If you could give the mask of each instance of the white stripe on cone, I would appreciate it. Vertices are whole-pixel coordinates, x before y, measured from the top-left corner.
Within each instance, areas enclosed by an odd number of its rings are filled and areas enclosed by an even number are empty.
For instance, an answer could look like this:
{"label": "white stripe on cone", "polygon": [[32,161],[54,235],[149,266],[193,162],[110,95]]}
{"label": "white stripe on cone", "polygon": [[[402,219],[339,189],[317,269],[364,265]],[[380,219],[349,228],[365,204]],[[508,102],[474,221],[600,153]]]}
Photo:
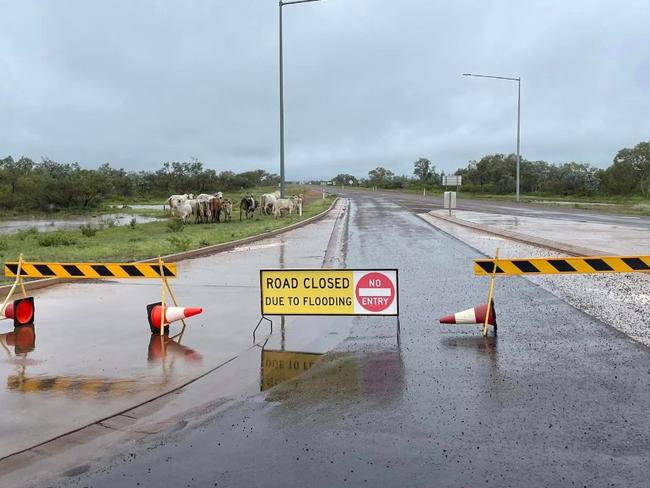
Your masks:
{"label": "white stripe on cone", "polygon": [[[184,319],[202,313],[202,308],[196,307],[164,307],[164,323],[168,324],[172,322]],[[156,305],[151,309],[150,316],[150,323],[155,327],[159,328],[161,319],[161,311],[163,307],[160,305]]]}
{"label": "white stripe on cone", "polygon": [[[453,314],[448,315],[439,319],[440,323],[449,324],[480,324],[484,323],[485,318],[487,311],[487,304],[482,304],[475,307]],[[488,323],[491,325],[496,325],[496,316],[493,301],[492,303]]]}

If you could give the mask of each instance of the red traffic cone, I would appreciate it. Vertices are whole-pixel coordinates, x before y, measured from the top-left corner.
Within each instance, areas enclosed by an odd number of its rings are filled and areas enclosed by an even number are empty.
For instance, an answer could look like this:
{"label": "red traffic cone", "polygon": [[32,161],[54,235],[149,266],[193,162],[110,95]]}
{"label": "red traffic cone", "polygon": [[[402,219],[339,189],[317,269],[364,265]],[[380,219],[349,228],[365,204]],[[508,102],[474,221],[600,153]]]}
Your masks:
{"label": "red traffic cone", "polygon": [[[448,315],[439,319],[440,323],[447,324],[482,324],[484,323],[487,311],[487,304],[482,304],[475,307],[453,314]],[[490,302],[490,311],[488,320],[488,324],[492,325],[496,327],[496,315],[493,301]]]}
{"label": "red traffic cone", "polygon": [[7,305],[4,311],[5,317],[14,321],[14,327],[25,325],[32,324],[34,320],[34,314],[35,310],[33,297],[27,297],[29,298],[19,299]]}
{"label": "red traffic cone", "polygon": [[170,307],[168,306],[162,307],[161,302],[151,304],[147,305],[147,311],[149,324],[152,329],[160,330],[161,320],[161,314],[164,314],[163,324],[168,324],[172,322],[184,319],[202,313],[203,309],[198,307]]}

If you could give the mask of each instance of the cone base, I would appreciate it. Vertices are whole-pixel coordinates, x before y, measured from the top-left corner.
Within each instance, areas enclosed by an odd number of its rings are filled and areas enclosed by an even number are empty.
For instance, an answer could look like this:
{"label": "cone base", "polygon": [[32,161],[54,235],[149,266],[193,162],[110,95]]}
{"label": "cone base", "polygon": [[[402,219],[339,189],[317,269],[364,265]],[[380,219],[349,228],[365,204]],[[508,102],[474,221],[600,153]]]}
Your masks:
{"label": "cone base", "polygon": [[34,297],[28,297],[21,299],[15,300],[7,305],[4,311],[4,316],[8,319],[13,319],[14,328],[25,325],[29,325],[33,324],[35,311],[34,304]]}

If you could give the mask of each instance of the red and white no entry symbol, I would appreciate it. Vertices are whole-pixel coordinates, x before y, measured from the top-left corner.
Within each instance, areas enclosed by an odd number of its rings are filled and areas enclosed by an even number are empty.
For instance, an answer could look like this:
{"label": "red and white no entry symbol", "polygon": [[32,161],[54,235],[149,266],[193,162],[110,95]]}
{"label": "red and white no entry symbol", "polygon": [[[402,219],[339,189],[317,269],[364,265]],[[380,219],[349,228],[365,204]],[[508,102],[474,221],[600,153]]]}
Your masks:
{"label": "red and white no entry symbol", "polygon": [[369,312],[374,313],[382,312],[391,306],[395,300],[396,293],[394,284],[390,278],[384,274],[379,272],[369,272],[359,278],[355,290],[356,300],[359,305]]}

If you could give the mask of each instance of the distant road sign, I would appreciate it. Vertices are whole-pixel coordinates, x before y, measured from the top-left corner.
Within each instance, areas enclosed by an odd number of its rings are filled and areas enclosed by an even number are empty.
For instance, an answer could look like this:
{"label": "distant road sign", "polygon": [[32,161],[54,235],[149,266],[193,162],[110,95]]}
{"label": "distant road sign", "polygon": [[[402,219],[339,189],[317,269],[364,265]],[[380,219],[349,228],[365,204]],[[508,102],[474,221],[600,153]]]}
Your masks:
{"label": "distant road sign", "polygon": [[443,208],[451,210],[456,208],[456,192],[455,192],[448,191],[443,193]]}
{"label": "distant road sign", "polygon": [[446,175],[442,177],[442,182],[443,186],[461,186],[462,184],[462,176],[458,175],[450,175],[448,176]]}
{"label": "distant road sign", "polygon": [[386,270],[292,269],[260,270],[261,310],[262,316],[283,315],[377,315],[398,316],[398,273],[396,269]]}

